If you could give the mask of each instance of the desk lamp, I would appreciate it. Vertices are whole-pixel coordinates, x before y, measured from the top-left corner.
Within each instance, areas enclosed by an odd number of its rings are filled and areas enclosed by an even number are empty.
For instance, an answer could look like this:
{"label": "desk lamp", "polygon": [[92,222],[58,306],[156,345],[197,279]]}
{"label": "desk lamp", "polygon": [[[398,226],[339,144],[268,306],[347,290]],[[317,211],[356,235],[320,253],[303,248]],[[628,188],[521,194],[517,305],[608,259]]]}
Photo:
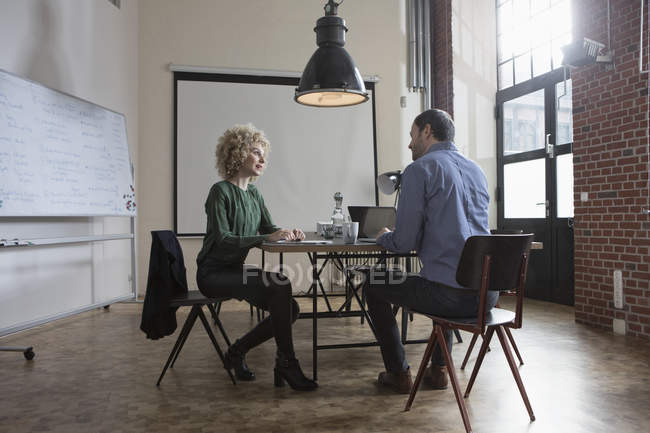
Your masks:
{"label": "desk lamp", "polygon": [[401,177],[402,175],[400,169],[395,171],[391,171],[380,174],[377,178],[376,181],[378,187],[381,192],[387,195],[394,194],[392,193],[396,192],[396,194],[394,206],[396,207],[397,202],[399,195],[399,191],[401,183]]}
{"label": "desk lamp", "polygon": [[335,107],[355,105],[365,102],[369,99],[362,77],[352,58],[345,49],[345,34],[348,30],[345,24],[345,20],[337,15],[337,8],[342,3],[329,0],[324,8],[325,16],[318,19],[314,30],[317,35],[317,42],[318,48],[307,63],[295,92],[295,101],[304,105],[320,107]]}

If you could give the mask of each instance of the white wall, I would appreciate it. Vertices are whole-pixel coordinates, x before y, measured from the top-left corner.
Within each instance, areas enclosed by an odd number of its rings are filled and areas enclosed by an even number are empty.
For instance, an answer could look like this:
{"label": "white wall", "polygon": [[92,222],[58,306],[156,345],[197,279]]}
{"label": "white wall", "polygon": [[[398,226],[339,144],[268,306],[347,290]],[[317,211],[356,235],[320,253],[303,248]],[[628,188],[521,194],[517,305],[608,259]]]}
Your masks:
{"label": "white wall", "polygon": [[[123,0],[121,11],[105,0],[0,0],[0,68],[125,114],[132,161],[137,165],[138,113],[138,9],[135,1]],[[116,292],[129,292],[130,255],[129,241],[112,241],[102,244],[47,247],[17,251],[5,250],[0,252],[0,329],[8,324],[58,313],[112,297]],[[89,234],[120,233],[129,231],[129,218],[21,218],[2,218],[0,222],[0,238],[29,238],[75,236]],[[24,314],[28,308],[34,317]]]}
{"label": "white wall", "polygon": [[[140,5],[139,73],[140,131],[139,149],[139,287],[142,292],[145,286],[151,230],[172,228],[173,222],[173,129],[172,75],[167,68],[168,63],[220,67],[301,71],[316,48],[314,28],[316,20],[323,15],[324,0],[186,0],[141,0]],[[405,0],[347,0],[339,9],[339,15],[345,19],[349,29],[346,46],[363,75],[378,74],[382,80],[376,86],[377,108],[378,172],[401,168],[411,161],[407,148],[411,121],[420,110],[419,95],[408,94],[406,86],[406,59]],[[195,258],[201,246],[201,239],[182,239],[190,287],[195,287]],[[408,108],[400,109],[399,98],[407,95]],[[253,252],[249,258],[250,263],[259,263],[259,253]],[[392,204],[394,197],[381,197],[382,203]],[[322,200],[333,202],[333,192]],[[272,160],[268,170],[273,170]],[[304,283],[297,288],[304,289]]]}
{"label": "white wall", "polygon": [[454,87],[454,117],[456,128],[456,143],[462,153],[479,164],[487,175],[490,195],[490,228],[496,228],[497,214],[495,195],[497,183],[496,160],[496,123],[494,115],[495,99],[497,88],[496,65],[496,14],[494,1],[474,1],[452,0],[452,34]]}

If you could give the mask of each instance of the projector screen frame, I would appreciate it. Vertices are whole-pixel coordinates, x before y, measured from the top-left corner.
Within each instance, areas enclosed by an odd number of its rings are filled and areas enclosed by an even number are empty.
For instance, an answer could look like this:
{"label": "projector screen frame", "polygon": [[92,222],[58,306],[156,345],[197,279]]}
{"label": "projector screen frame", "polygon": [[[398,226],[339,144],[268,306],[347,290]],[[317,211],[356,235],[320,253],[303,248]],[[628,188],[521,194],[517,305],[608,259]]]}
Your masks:
{"label": "projector screen frame", "polygon": [[[178,85],[179,81],[196,81],[251,84],[278,85],[297,87],[300,79],[298,74],[286,73],[286,77],[275,74],[265,76],[264,72],[239,70],[235,73],[223,72],[208,72],[186,71],[171,68],[173,75],[173,191],[173,229],[178,237],[203,237],[205,232],[179,232],[178,198],[179,190],[178,163]],[[376,92],[375,79],[363,79],[367,90],[372,92],[372,98],[370,98],[372,118],[372,148],[374,180],[378,176],[376,118]],[[375,206],[379,204],[378,188],[375,181],[373,186]],[[322,107],[315,110],[335,110],[337,107]]]}

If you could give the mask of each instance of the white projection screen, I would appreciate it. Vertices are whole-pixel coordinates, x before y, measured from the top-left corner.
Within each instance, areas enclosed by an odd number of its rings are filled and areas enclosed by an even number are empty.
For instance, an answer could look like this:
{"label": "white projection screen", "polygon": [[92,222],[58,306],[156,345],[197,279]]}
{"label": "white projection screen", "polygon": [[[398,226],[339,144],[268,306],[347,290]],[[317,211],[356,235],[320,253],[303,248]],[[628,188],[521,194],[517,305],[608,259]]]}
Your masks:
{"label": "white projection screen", "polygon": [[344,210],[350,205],[377,205],[374,109],[374,82],[365,83],[371,98],[368,102],[352,107],[326,108],[307,107],[296,103],[293,98],[299,78],[184,72],[175,72],[175,155],[174,230],[180,236],[201,236],[205,234],[206,218],[204,203],[211,186],[220,179],[215,168],[215,148],[219,136],[232,125],[251,123],[264,132],[271,143],[271,150],[264,174],[254,183],[261,192],[276,225],[287,228],[299,227],[306,232],[315,231],[316,221],[329,220],[334,206],[334,194],[338,191],[342,192]]}

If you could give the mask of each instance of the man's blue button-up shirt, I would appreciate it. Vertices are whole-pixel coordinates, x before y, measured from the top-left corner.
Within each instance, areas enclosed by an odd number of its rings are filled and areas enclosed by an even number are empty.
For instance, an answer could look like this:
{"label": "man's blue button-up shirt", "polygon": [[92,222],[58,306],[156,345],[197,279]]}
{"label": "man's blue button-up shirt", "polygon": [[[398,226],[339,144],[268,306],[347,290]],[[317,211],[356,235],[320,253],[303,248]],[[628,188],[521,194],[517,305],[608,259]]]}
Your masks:
{"label": "man's blue button-up shirt", "polygon": [[466,239],[471,236],[489,234],[488,213],[489,198],[486,176],[477,164],[463,156],[456,148],[452,142],[440,142],[432,145],[428,152],[409,165],[403,172],[395,227],[394,231],[384,234],[378,238],[378,243],[391,251],[404,253],[415,250],[423,265],[420,275],[425,279],[454,287],[460,287],[455,278],[458,262]]}

